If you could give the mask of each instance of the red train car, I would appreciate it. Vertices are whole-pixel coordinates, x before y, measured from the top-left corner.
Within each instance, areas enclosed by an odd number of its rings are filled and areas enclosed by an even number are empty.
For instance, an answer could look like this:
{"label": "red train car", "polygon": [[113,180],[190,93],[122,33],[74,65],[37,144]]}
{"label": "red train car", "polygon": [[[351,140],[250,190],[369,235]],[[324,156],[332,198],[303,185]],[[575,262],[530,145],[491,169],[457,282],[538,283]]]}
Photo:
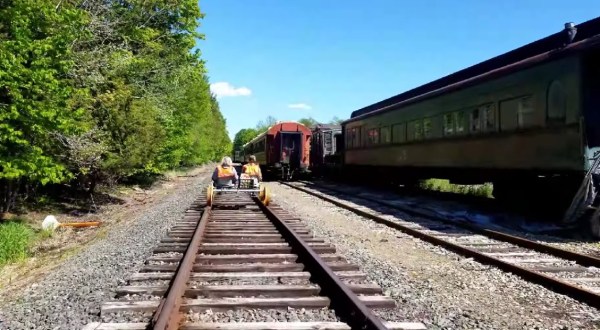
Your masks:
{"label": "red train car", "polygon": [[243,152],[246,162],[248,156],[252,154],[256,156],[258,162],[263,172],[263,176],[276,177],[280,179],[288,180],[309,172],[311,130],[302,124],[295,122],[279,122],[274,125],[243,146]]}

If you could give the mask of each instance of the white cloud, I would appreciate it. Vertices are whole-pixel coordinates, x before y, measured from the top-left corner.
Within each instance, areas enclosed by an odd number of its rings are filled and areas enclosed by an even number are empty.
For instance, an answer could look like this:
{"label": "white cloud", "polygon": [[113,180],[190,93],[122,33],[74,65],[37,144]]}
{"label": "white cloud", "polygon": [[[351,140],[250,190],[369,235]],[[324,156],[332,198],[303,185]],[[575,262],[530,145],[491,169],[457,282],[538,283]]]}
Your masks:
{"label": "white cloud", "polygon": [[218,97],[227,97],[244,96],[248,96],[252,93],[250,89],[246,87],[235,87],[227,82],[218,82],[210,85],[210,91]]}
{"label": "white cloud", "polygon": [[295,109],[307,110],[311,110],[313,108],[309,105],[304,103],[293,103],[295,104],[290,104],[289,103],[288,108]]}

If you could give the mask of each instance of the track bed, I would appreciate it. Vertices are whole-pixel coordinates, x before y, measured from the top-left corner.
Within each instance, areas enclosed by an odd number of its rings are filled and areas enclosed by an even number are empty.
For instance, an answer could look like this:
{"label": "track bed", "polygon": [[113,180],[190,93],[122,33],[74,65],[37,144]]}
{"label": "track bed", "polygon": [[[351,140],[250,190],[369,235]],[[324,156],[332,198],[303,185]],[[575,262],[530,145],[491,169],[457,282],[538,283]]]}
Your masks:
{"label": "track bed", "polygon": [[134,274],[126,285],[118,288],[116,299],[104,303],[101,308],[102,323],[90,323],[83,329],[146,329],[149,325],[153,328],[172,329],[346,329],[362,327],[373,329],[425,329],[424,324],[381,319],[376,315],[397,307],[394,300],[382,294],[381,287],[367,281],[366,276],[357,265],[348,262],[337,254],[334,246],[312,235],[302,221],[293,217],[276,205],[265,206],[247,194],[217,194],[211,207],[205,207],[202,197],[188,210],[182,220],[169,230],[139,273]]}
{"label": "track bed", "polygon": [[[600,260],[595,256],[562,249],[534,241],[471,225],[458,223],[421,211],[417,208],[406,209],[382,201],[374,197],[359,196],[343,189],[313,184],[283,183],[288,186],[322,199],[360,215],[431,243],[472,258],[480,262],[493,265],[501,269],[518,275],[529,281],[543,285],[558,293],[565,294],[596,308],[600,307]],[[418,215],[418,218],[409,221],[387,216],[386,208],[392,210],[399,210]],[[362,200],[378,207],[379,213],[368,207],[349,202],[349,200]]]}

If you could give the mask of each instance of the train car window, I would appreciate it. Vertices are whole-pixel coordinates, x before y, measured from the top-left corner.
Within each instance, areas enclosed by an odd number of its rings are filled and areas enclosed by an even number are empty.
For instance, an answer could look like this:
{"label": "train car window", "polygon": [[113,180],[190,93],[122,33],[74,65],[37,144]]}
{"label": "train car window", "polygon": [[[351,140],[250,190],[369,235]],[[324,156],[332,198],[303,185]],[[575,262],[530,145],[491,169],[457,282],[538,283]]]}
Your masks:
{"label": "train car window", "polygon": [[517,112],[518,116],[518,124],[519,128],[523,128],[533,126],[535,120],[534,113],[534,109],[531,96],[527,96],[519,99]]}
{"label": "train car window", "polygon": [[409,140],[421,140],[423,135],[422,129],[422,125],[421,121],[413,121],[410,126],[409,129],[409,135],[408,133]]}
{"label": "train car window", "polygon": [[364,131],[364,127],[358,127],[356,130],[356,137],[357,135],[356,142],[356,146],[358,147],[362,147],[365,145],[364,140],[364,135],[365,137]]}
{"label": "train car window", "polygon": [[373,129],[369,129],[367,132],[367,145],[375,145],[379,143],[379,129],[375,128]]}
{"label": "train car window", "polygon": [[354,127],[356,128],[352,128],[352,144],[354,148],[357,148],[361,146],[360,141],[360,127]]}
{"label": "train car window", "polygon": [[508,100],[504,100],[499,103],[500,116],[500,123],[501,131],[508,131],[513,130],[517,128],[517,123],[516,116],[517,118],[518,99],[510,99]]}
{"label": "train car window", "polygon": [[491,132],[496,130],[496,123],[495,119],[496,117],[495,112],[495,108],[493,104],[489,104],[482,107],[481,108],[482,121],[483,129],[487,132]]}
{"label": "train car window", "polygon": [[360,147],[360,146],[358,138],[358,128],[356,127],[352,127],[352,146],[353,148],[357,148]]}
{"label": "train car window", "polygon": [[423,121],[423,134],[424,138],[431,138],[432,136],[432,126],[431,119],[429,118],[425,118]]}
{"label": "train car window", "polygon": [[480,131],[481,129],[480,110],[479,108],[472,110],[470,116],[470,132],[472,133],[476,133]]}
{"label": "train car window", "polygon": [[566,119],[566,114],[567,110],[566,103],[566,94],[563,85],[558,81],[556,80],[551,82],[548,88],[547,95],[547,117],[548,121],[553,122],[564,122]]}
{"label": "train car window", "polygon": [[389,126],[385,126],[380,128],[380,143],[383,144],[389,144],[391,141],[390,128]]}
{"label": "train car window", "polygon": [[456,111],[458,112],[454,112],[454,114],[455,130],[456,134],[463,134],[465,129],[465,116],[464,112],[460,111]]}
{"label": "train car window", "polygon": [[443,115],[443,128],[444,136],[449,136],[454,134],[454,117],[452,113],[448,113]]}
{"label": "train car window", "polygon": [[415,122],[409,122],[411,123],[407,123],[407,141],[414,141],[415,139]]}
{"label": "train car window", "polygon": [[392,139],[393,143],[402,143],[406,141],[406,124],[402,123],[403,124],[396,124],[392,126]]}
{"label": "train car window", "polygon": [[346,148],[350,149],[351,147],[352,149],[352,136],[351,129],[346,129],[346,133],[345,137],[346,143]]}

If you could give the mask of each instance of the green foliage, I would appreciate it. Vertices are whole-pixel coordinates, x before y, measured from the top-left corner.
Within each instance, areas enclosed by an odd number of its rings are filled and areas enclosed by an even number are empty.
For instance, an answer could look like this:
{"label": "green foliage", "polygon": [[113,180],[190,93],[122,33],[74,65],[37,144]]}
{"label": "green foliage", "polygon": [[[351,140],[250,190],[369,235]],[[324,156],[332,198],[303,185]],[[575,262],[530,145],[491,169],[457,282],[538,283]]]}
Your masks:
{"label": "green foliage", "polygon": [[342,124],[341,123],[345,120],[343,119],[342,119],[336,116],[335,116],[330,120],[329,124],[336,125]]}
{"label": "green foliage", "polygon": [[251,128],[245,128],[247,129],[242,129],[236,133],[233,143],[233,150],[241,150],[242,146],[254,138],[254,137],[258,136],[259,132],[258,130]]}
{"label": "green foliage", "polygon": [[24,259],[28,253],[29,247],[34,237],[34,231],[27,225],[17,221],[11,221],[7,222],[0,222],[0,265]]}
{"label": "green foliage", "polygon": [[304,125],[309,128],[311,128],[318,124],[318,123],[314,118],[310,117],[306,118],[303,118],[297,121],[300,123]]}
{"label": "green foliage", "polygon": [[[73,64],[71,56],[70,45],[77,38],[82,21],[82,15],[74,9],[63,6],[58,8],[51,1],[17,0],[3,1],[0,7],[0,34],[4,40],[0,44],[0,180],[7,187],[17,187],[22,180],[42,184],[63,182],[70,177],[64,166],[53,155],[55,151],[50,135],[50,131],[73,132],[78,131],[77,122],[83,113],[78,109],[69,107],[68,102],[72,89],[68,81],[65,77]],[[4,195],[5,205],[8,197]]]}
{"label": "green foliage", "polygon": [[465,185],[451,184],[449,180],[437,179],[428,179],[420,183],[420,187],[423,189],[461,194],[472,195],[486,197],[492,197],[492,185],[488,183],[481,185]]}
{"label": "green foliage", "polygon": [[14,204],[16,193],[33,185],[65,182],[75,179],[91,193],[98,181],[155,175],[174,168],[193,165],[219,158],[231,152],[231,144],[217,100],[211,95],[205,68],[198,51],[192,51],[197,39],[203,37],[197,32],[202,15],[196,0],[137,0],[123,1],[89,0],[82,2],[54,0],[0,0],[0,135],[0,189],[4,194],[0,200],[0,207],[6,210]]}
{"label": "green foliage", "polygon": [[272,116],[268,116],[267,118],[258,122],[255,128],[259,133],[259,134],[271,127],[277,123],[277,119],[276,118]]}

